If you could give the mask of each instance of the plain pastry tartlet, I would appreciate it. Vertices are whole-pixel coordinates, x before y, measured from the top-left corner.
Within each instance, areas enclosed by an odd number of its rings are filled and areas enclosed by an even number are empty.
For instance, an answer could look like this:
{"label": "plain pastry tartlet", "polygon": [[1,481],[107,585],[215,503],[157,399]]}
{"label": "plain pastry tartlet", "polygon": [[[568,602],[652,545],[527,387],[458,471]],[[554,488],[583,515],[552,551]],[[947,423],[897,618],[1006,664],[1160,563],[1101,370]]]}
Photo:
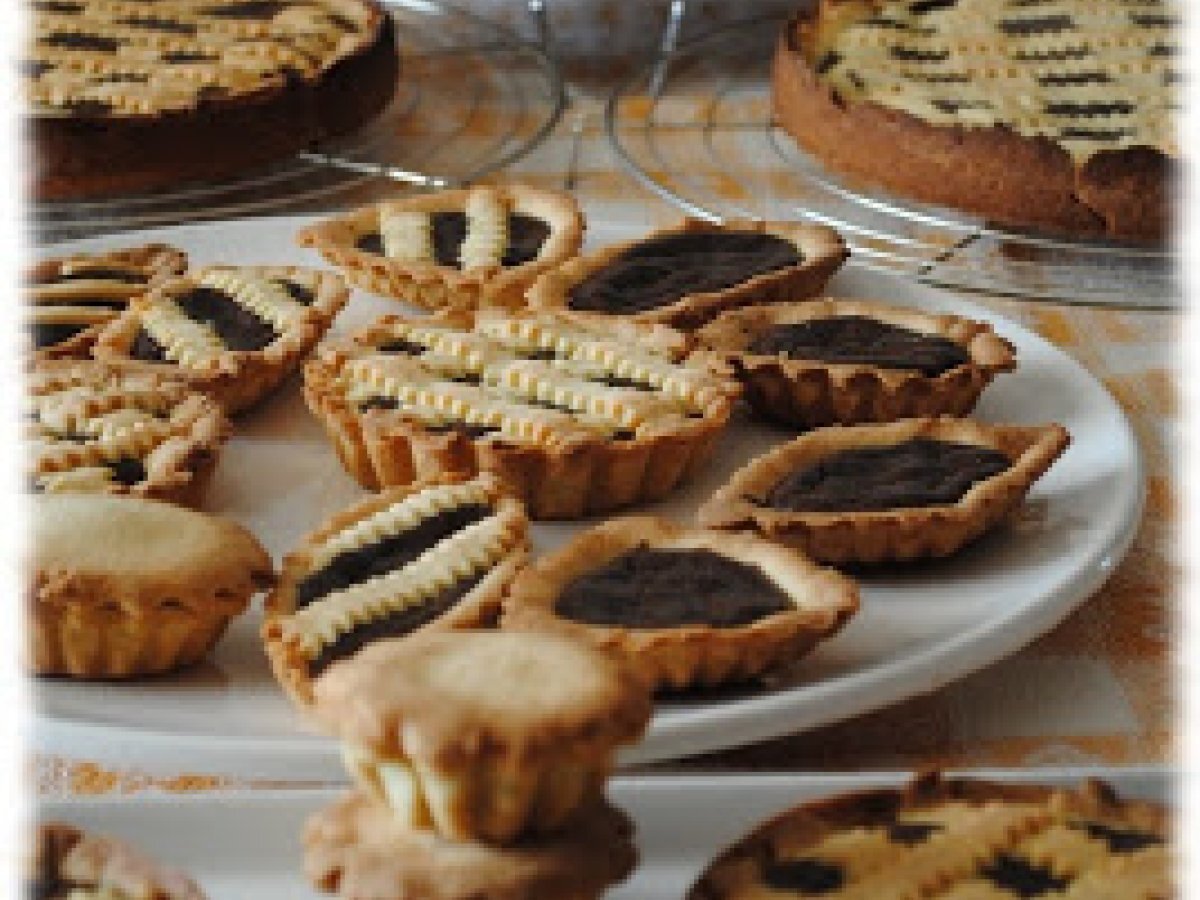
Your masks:
{"label": "plain pastry tartlet", "polygon": [[352,283],[374,293],[410,302],[428,309],[520,305],[527,289],[541,273],[575,255],[582,244],[583,218],[573,197],[564,192],[514,185],[487,185],[373,204],[310,226],[298,234],[299,244],[317,249],[329,262],[341,269]]}
{"label": "plain pastry tartlet", "polygon": [[251,266],[208,266],[190,271],[186,277],[169,280],[135,302],[101,332],[92,354],[101,360],[130,369],[171,373],[213,397],[230,415],[251,407],[277,386],[316,344],[349,298],[345,283],[333,273],[297,267]]}
{"label": "plain pastry tartlet", "polygon": [[131,300],[168,278],[182,275],[187,265],[186,255],[173,247],[161,244],[150,244],[120,250],[49,258],[36,263],[26,272],[24,281],[26,348],[37,359],[60,358],[86,358],[102,327],[126,308]]}
{"label": "plain pastry tartlet", "polygon": [[431,318],[384,317],[343,345],[325,345],[305,367],[304,393],[309,407],[326,428],[345,467],[365,487],[377,489],[443,473],[491,471],[500,476],[527,505],[533,519],[576,518],[666,496],[703,464],[729,416],[738,387],[682,357],[683,336],[667,328],[647,326],[588,326],[560,316],[454,312]]}
{"label": "plain pastry tartlet", "polygon": [[56,360],[38,363],[30,370],[26,383],[26,435],[29,488],[35,492],[78,492],[123,494],[195,505],[215,465],[219,451],[230,430],[224,414],[211,399],[188,388],[187,384],[158,374],[122,372],[93,361]]}
{"label": "plain pastry tartlet", "polygon": [[664,324],[683,329],[696,328],[723,311],[753,303],[799,300],[818,294],[847,256],[845,245],[835,231],[822,225],[742,221],[719,224],[687,219],[682,224],[566,262],[543,275],[529,292],[528,302],[531,309],[559,311],[601,319],[625,318],[642,324]]}
{"label": "plain pastry tartlet", "polygon": [[753,531],[828,563],[870,563],[950,555],[1003,520],[1065,449],[1070,437],[1061,425],[1023,426],[989,425],[966,419],[945,417],[903,420],[884,424],[820,428],[774,449],[741,468],[699,511],[698,520],[710,528]]}
{"label": "plain pastry tartlet", "polygon": [[760,415],[798,428],[883,421],[929,415],[965,415],[971,411],[983,390],[997,374],[1015,369],[1015,350],[988,325],[952,315],[927,313],[862,301],[826,299],[806,302],[759,305],[729,311],[696,333],[697,345],[720,363],[719,371],[735,376],[744,384],[746,398]]}
{"label": "plain pastry tartlet", "polygon": [[548,633],[493,631],[425,631],[405,640],[378,643],[363,650],[352,662],[332,668],[314,686],[317,719],[342,741],[344,759],[361,789],[387,807],[396,821],[414,829],[430,828],[450,839],[506,843],[523,834],[555,831],[567,825],[579,809],[602,794],[616,746],[639,739],[652,711],[648,689],[611,657],[582,643]]}
{"label": "plain pastry tartlet", "polygon": [[202,659],[216,643],[232,618],[245,610],[253,594],[271,583],[274,571],[269,556],[249,532],[231,521],[155,501],[121,497],[70,494],[33,496],[31,503],[30,553],[26,610],[27,668],[36,674],[92,678],[126,678],[174,670]]}
{"label": "plain pastry tartlet", "polygon": [[1167,809],[1155,804],[1121,799],[1105,784],[1093,780],[1073,789],[944,778],[934,774],[919,777],[904,789],[861,791],[801,805],[760,826],[716,858],[687,895],[688,900],[761,900],[818,896],[832,900],[933,897],[960,900],[1013,900],[1017,898],[1120,898],[1124,900],[1165,900],[1178,895],[1173,875],[1176,854]]}
{"label": "plain pastry tartlet", "polygon": [[503,628],[548,630],[581,639],[618,656],[632,670],[656,687],[708,686],[754,678],[791,663],[840,629],[859,607],[855,583],[834,570],[818,567],[803,557],[757,537],[688,529],[649,516],[613,519],[583,533],[557,551],[537,560],[520,574],[505,600]]}
{"label": "plain pastry tartlet", "polygon": [[528,555],[528,524],[521,502],[506,496],[496,477],[484,473],[470,480],[447,478],[388,489],[335,515],[285,558],[278,584],[267,598],[263,637],[277,679],[303,707],[312,702],[312,681],[341,659],[349,659],[371,643],[399,638],[421,629],[471,628],[495,623],[503,592]]}

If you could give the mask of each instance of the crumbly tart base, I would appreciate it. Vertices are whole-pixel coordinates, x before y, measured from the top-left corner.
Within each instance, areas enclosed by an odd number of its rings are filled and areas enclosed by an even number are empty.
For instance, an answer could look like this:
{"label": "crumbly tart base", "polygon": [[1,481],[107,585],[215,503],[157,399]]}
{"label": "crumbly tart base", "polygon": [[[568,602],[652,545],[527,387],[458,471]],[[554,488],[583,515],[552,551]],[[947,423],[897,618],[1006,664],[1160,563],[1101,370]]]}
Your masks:
{"label": "crumbly tart base", "polygon": [[[330,263],[342,271],[352,284],[378,295],[405,301],[430,310],[494,306],[512,308],[521,307],[526,291],[543,272],[573,257],[583,244],[584,218],[573,196],[563,192],[517,184],[485,185],[372,204],[308,227],[296,234],[299,245],[316,249]],[[492,242],[497,253],[503,254],[507,240],[507,226],[499,222],[488,222],[471,215],[477,208],[486,213],[521,214],[547,223],[550,231],[534,260],[509,268],[494,260],[460,268],[441,265],[432,259],[390,258],[356,248],[360,237],[380,231],[380,220],[394,214],[415,215],[465,211],[473,224],[466,240],[472,241],[472,230]],[[422,248],[418,240],[414,245],[413,254]]]}
{"label": "crumbly tart base", "polygon": [[626,879],[637,863],[632,824],[622,812],[600,800],[576,816],[571,832],[505,847],[449,841],[429,831],[412,830],[395,821],[387,810],[360,793],[351,793],[308,819],[302,837],[305,873],[317,888],[349,900],[596,900],[609,887]]}
{"label": "crumbly tart base", "polygon": [[[528,291],[528,307],[534,310],[563,311],[567,314],[604,323],[623,318],[641,324],[661,324],[684,330],[695,329],[727,310],[751,304],[801,300],[819,294],[847,257],[848,251],[840,236],[833,229],[819,225],[751,220],[728,220],[720,224],[694,219],[686,219],[679,225],[653,232],[640,239],[612,246],[591,254],[570,260],[544,274]],[[611,264],[627,251],[646,241],[678,234],[717,232],[726,230],[774,235],[791,243],[801,254],[800,264],[754,276],[733,287],[714,292],[685,294],[672,304],[630,315],[616,315],[570,310],[569,295],[572,288]]]}
{"label": "crumbly tart base", "polygon": [[[750,531],[805,553],[817,560],[831,564],[874,563],[949,556],[1000,523],[1020,502],[1069,444],[1069,433],[1060,425],[1024,426],[992,425],[950,417],[904,419],[891,423],[820,428],[769,451],[737,471],[699,510],[697,520],[706,527],[732,531]],[[772,508],[759,501],[779,482],[790,473],[842,451],[895,444],[918,438],[957,442],[994,449],[1012,460],[1009,468],[972,486],[958,503],[880,511],[828,512],[797,512]]]}
{"label": "crumbly tart base", "polygon": [[[1016,369],[1015,349],[987,324],[948,314],[937,315],[875,303],[852,300],[825,299],[806,302],[751,306],[725,313],[696,333],[697,347],[717,363],[717,371],[739,379],[745,385],[745,397],[759,415],[801,429],[837,424],[848,425],[936,415],[964,416],[973,409],[981,393],[996,375]],[[919,333],[946,338],[968,353],[969,361],[932,377],[915,370],[891,369],[869,364],[847,364],[791,359],[784,354],[770,355],[750,352],[746,349],[762,332],[776,325],[803,323],[843,316],[863,317]]]}
{"label": "crumbly tart base", "polygon": [[[503,629],[550,631],[583,640],[613,655],[654,688],[706,687],[757,678],[791,663],[837,632],[857,610],[859,603],[858,589],[850,579],[757,537],[686,528],[664,519],[632,516],[610,520],[583,533],[554,553],[541,557],[520,574],[506,597],[501,625]],[[739,627],[690,625],[667,628],[640,628],[587,624],[564,617],[555,608],[559,595],[572,581],[638,547],[653,549],[706,550],[760,570],[794,602],[795,610],[776,613]]]}
{"label": "crumbly tart base", "polygon": [[[1113,897],[1159,900],[1176,896],[1170,815],[1157,804],[1120,799],[1108,785],[1092,779],[1073,789],[950,778],[931,773],[919,776],[903,789],[862,791],[803,804],[764,823],[714,859],[687,895],[688,900],[762,900],[766,898],[819,895],[830,898],[947,896],[999,900],[1016,896]],[[771,879],[807,883],[811,889],[772,888]]]}

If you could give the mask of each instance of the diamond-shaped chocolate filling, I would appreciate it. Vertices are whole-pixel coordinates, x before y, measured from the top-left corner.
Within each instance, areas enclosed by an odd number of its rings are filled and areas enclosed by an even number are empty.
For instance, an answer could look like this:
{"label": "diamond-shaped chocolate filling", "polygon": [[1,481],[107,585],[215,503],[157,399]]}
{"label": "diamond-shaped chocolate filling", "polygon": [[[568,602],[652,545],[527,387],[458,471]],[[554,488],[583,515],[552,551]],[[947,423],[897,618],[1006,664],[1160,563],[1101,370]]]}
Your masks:
{"label": "diamond-shaped chocolate filling", "polygon": [[1049,867],[1038,866],[1018,856],[1001,853],[991,862],[980,867],[980,874],[989,879],[993,884],[1022,898],[1038,897],[1053,892],[1061,891],[1068,886],[1069,881],[1055,875]]}
{"label": "diamond-shaped chocolate filling", "polygon": [[808,858],[793,860],[779,860],[768,863],[763,869],[763,881],[769,887],[776,890],[792,892],[802,896],[818,896],[835,892],[841,889],[845,882],[845,874],[842,868],[836,864]]}

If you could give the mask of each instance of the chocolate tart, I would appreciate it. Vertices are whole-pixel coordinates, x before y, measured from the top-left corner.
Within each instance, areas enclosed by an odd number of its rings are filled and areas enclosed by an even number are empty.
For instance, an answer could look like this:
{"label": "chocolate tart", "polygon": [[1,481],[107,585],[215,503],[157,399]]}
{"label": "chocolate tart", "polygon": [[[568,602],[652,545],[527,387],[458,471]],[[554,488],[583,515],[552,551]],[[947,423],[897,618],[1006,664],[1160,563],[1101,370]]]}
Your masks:
{"label": "chocolate tart", "polygon": [[285,558],[278,584],[267,599],[262,635],[275,675],[292,698],[304,708],[312,704],[312,682],[337,662],[351,658],[374,642],[398,639],[417,631],[489,626],[498,616],[502,593],[528,556],[528,523],[521,503],[506,496],[496,477],[484,473],[470,480],[443,478],[385,490],[333,516]]}
{"label": "chocolate tart", "polygon": [[576,518],[664,497],[701,467],[727,422],[738,387],[682,357],[684,336],[667,328],[631,325],[588,326],[563,316],[458,311],[427,319],[386,316],[342,345],[326,345],[304,368],[304,392],[309,408],[325,426],[346,469],[365,487],[374,490],[448,472],[471,473],[490,471],[503,478],[536,519]]}
{"label": "chocolate tart", "polygon": [[861,301],[828,300],[752,306],[726,312],[696,333],[698,348],[708,351],[722,373],[736,377],[744,384],[746,398],[759,415],[801,429],[827,425],[893,421],[900,418],[936,415],[965,415],[972,410],[982,391],[998,373],[1012,371],[1016,364],[1014,349],[988,325],[952,315],[937,315]]}
{"label": "chocolate tart", "polygon": [[903,789],[866,790],[802,804],[764,823],[713,860],[687,895],[687,900],[747,900],[819,896],[826,898],[934,897],[994,900],[1017,898],[1140,898],[1158,900],[1178,896],[1173,874],[1177,857],[1169,812],[1157,804],[1121,799],[1108,785],[1092,779],[1073,789],[943,777],[935,773],[919,776]]}
{"label": "chocolate tart", "polygon": [[819,428],[772,450],[741,468],[698,512],[698,522],[708,527],[734,531],[749,530],[827,563],[871,563],[949,556],[1002,521],[1070,443],[1067,431],[1061,425],[1023,426],[989,425],[966,419],[942,417],[900,420],[892,423]]}
{"label": "chocolate tart", "polygon": [[818,294],[848,255],[846,247],[835,231],[822,225],[732,220],[719,225],[691,218],[674,227],[658,231],[636,241],[617,245],[564,263],[540,277],[527,294],[530,309],[562,311],[603,322],[620,318],[643,324],[663,324],[683,329],[694,329],[726,310],[755,303],[801,300]]}
{"label": "chocolate tart", "polygon": [[164,244],[149,244],[114,251],[49,258],[36,263],[25,274],[23,292],[26,303],[26,350],[35,360],[61,358],[87,358],[100,330],[128,306],[129,302],[166,279],[184,274],[188,259],[183,252]]}
{"label": "chocolate tart", "polygon": [[188,388],[185,383],[156,374],[123,372],[94,361],[54,360],[37,363],[28,374],[25,436],[28,452],[27,475],[32,492],[106,493],[157,499],[192,506],[197,505],[230,429],[224,414],[211,399]]}
{"label": "chocolate tart", "polygon": [[226,178],[289,156],[323,138],[350,132],[374,118],[388,104],[396,88],[398,63],[391,22],[374,0],[177,0],[93,2],[78,0],[31,0],[30,33],[20,68],[33,196],[40,200],[70,200],[164,189],[188,180]]}
{"label": "chocolate tart", "polygon": [[452,840],[506,844],[535,833],[550,833],[572,828],[576,815],[600,798],[617,746],[640,738],[653,712],[649,690],[616,660],[581,642],[543,632],[474,631],[421,632],[407,640],[376,643],[351,661],[332,668],[314,686],[317,719],[341,741],[347,767],[361,788],[407,829],[427,829]]}
{"label": "chocolate tart", "polygon": [[787,665],[839,630],[858,609],[857,586],[838,572],[816,566],[803,557],[754,536],[688,529],[651,516],[613,519],[583,533],[561,549],[539,559],[519,575],[505,600],[502,628],[552,631],[582,639],[618,656],[632,670],[660,689],[708,686],[756,678]]}
{"label": "chocolate tart", "polygon": [[186,277],[166,281],[134,303],[102,331],[93,350],[94,357],[124,369],[169,374],[212,396],[230,415],[245,410],[260,401],[290,373],[319,340],[348,300],[349,292],[341,278],[331,273],[298,267],[258,266],[208,266],[191,271]]}
{"label": "chocolate tart", "polygon": [[584,226],[579,208],[571,194],[513,184],[487,185],[377,203],[325,220],[302,230],[296,238],[302,246],[314,247],[354,284],[366,290],[433,310],[453,307],[520,306],[527,289],[542,272],[574,256],[581,246]]}

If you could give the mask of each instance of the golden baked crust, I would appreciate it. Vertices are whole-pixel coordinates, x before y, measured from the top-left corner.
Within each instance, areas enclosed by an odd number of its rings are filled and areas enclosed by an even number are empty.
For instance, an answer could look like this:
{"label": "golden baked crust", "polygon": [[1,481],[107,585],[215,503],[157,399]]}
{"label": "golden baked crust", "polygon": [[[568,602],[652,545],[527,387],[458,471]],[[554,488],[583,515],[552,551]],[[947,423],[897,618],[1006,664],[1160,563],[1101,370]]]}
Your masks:
{"label": "golden baked crust", "polygon": [[[557,551],[538,559],[518,576],[505,600],[502,628],[552,631],[581,639],[618,656],[628,667],[656,687],[709,686],[753,678],[791,663],[839,630],[858,609],[857,585],[838,572],[813,565],[809,560],[756,537],[690,529],[653,517],[626,517],[610,520],[583,533]],[[695,624],[655,627],[592,624],[566,617],[556,606],[564,590],[575,581],[638,549],[674,551],[707,551],[758,571],[785,594],[794,608],[773,613],[735,627]]]}
{"label": "golden baked crust", "polygon": [[[571,315],[604,323],[620,318],[643,324],[661,324],[683,329],[694,329],[724,311],[750,304],[806,299],[819,293],[848,255],[844,242],[833,229],[819,225],[749,220],[729,220],[720,224],[694,219],[686,219],[679,225],[653,232],[641,239],[617,245],[565,262],[541,276],[528,293],[528,306],[533,310],[568,311]],[[670,304],[631,314],[620,315],[572,310],[570,302],[570,291],[591,276],[607,268],[629,251],[649,242],[676,235],[695,235],[724,232],[770,235],[785,240],[795,248],[800,258],[800,263],[753,276],[733,286],[717,291],[684,293]]]}
{"label": "golden baked crust", "polygon": [[905,789],[860,791],[800,805],[761,825],[713,860],[687,895],[688,900],[764,900],[769,897],[816,895],[831,898],[937,896],[1003,900],[1017,896],[1166,898],[1175,896],[1173,835],[1168,811],[1157,804],[1120,799],[1108,785],[1092,779],[1073,789],[949,778],[932,773],[917,777]]}
{"label": "golden baked crust", "polygon": [[[486,472],[469,480],[451,475],[385,490],[336,514],[305,538],[298,549],[285,556],[279,581],[266,600],[262,635],[275,675],[292,699],[305,709],[312,704],[312,662],[342,636],[395,614],[411,613],[438,598],[438,590],[452,590],[461,579],[473,579],[472,587],[448,608],[406,632],[482,627],[495,623],[504,590],[528,556],[528,523],[521,502],[506,496],[502,484]],[[438,530],[424,539],[425,549],[400,565],[382,572],[377,560],[363,557],[365,552],[431,526],[437,519],[465,511],[478,511],[460,526]],[[340,564],[343,576],[325,589],[297,590],[324,569]],[[398,635],[382,634],[375,639],[398,640]]]}
{"label": "golden baked crust", "polygon": [[[575,199],[567,193],[517,184],[485,185],[372,204],[309,226],[296,235],[299,244],[316,249],[354,284],[373,293],[406,301],[431,310],[457,307],[474,308],[484,306],[519,307],[528,288],[542,272],[574,256],[582,244],[584,221]],[[434,246],[432,216],[439,213],[466,213],[466,231],[458,267],[438,263]],[[533,257],[514,266],[502,262],[510,245],[509,218],[515,214],[541,221],[549,230]],[[361,246],[364,237],[381,234],[379,252],[370,252]]]}
{"label": "golden baked crust", "polygon": [[70,494],[33,496],[27,598],[27,668],[39,675],[64,675],[80,678],[125,678],[167,671],[196,662],[212,648],[232,618],[245,610],[253,594],[273,581],[272,560],[250,532],[231,521],[155,501],[118,497]]}
{"label": "golden baked crust", "polygon": [[[994,375],[1016,368],[1015,350],[987,324],[948,314],[933,314],[857,300],[822,299],[814,301],[753,306],[730,311],[696,332],[697,348],[709,352],[721,373],[737,377],[746,386],[745,397],[760,415],[803,429],[833,424],[854,424],[920,416],[968,414]],[[872,320],[920,334],[943,338],[961,347],[968,357],[965,362],[931,376],[915,368],[892,368],[877,364],[824,362],[748,350],[755,341],[774,327],[847,317]]]}
{"label": "golden baked crust", "polygon": [[[211,396],[230,414],[241,412],[259,402],[289,374],[325,333],[350,296],[344,282],[335,274],[313,269],[285,266],[206,266],[190,271],[186,277],[166,281],[138,300],[101,332],[93,352],[95,357],[122,369],[165,373],[182,380]],[[198,292],[219,296],[243,315],[271,329],[272,338],[259,349],[229,349],[227,341],[212,327],[210,313],[188,314],[179,302]],[[150,359],[138,358],[138,346],[149,337],[153,351]]]}
{"label": "golden baked crust", "polygon": [[346,343],[326,346],[304,368],[304,392],[309,408],[325,426],[346,469],[367,488],[377,489],[447,472],[495,472],[526,502],[533,519],[574,518],[664,497],[700,467],[727,422],[738,385],[716,377],[702,365],[682,359],[683,336],[669,329],[625,323],[588,326],[561,315],[458,311],[431,318],[384,317]]}
{"label": "golden baked crust", "polygon": [[343,742],[345,761],[359,785],[409,828],[430,828],[451,839],[506,843],[525,833],[557,831],[584,805],[601,794],[618,745],[638,740],[651,718],[649,689],[610,657],[581,642],[538,632],[425,630],[403,641],[380,642],[363,650],[351,661],[332,668],[314,684],[316,718]]}
{"label": "golden baked crust", "polygon": [[[950,555],[1003,520],[1068,445],[1070,436],[1061,425],[1024,426],[990,425],[967,419],[941,417],[900,420],[892,423],[829,427],[814,430],[766,453],[740,469],[698,510],[698,522],[708,527],[729,530],[750,530],[828,563],[873,563]],[[891,446],[916,439],[961,443],[995,450],[1011,461],[1008,468],[971,486],[956,503],[869,511],[829,512],[799,512],[767,506],[763,499],[785,477],[842,451]]]}

